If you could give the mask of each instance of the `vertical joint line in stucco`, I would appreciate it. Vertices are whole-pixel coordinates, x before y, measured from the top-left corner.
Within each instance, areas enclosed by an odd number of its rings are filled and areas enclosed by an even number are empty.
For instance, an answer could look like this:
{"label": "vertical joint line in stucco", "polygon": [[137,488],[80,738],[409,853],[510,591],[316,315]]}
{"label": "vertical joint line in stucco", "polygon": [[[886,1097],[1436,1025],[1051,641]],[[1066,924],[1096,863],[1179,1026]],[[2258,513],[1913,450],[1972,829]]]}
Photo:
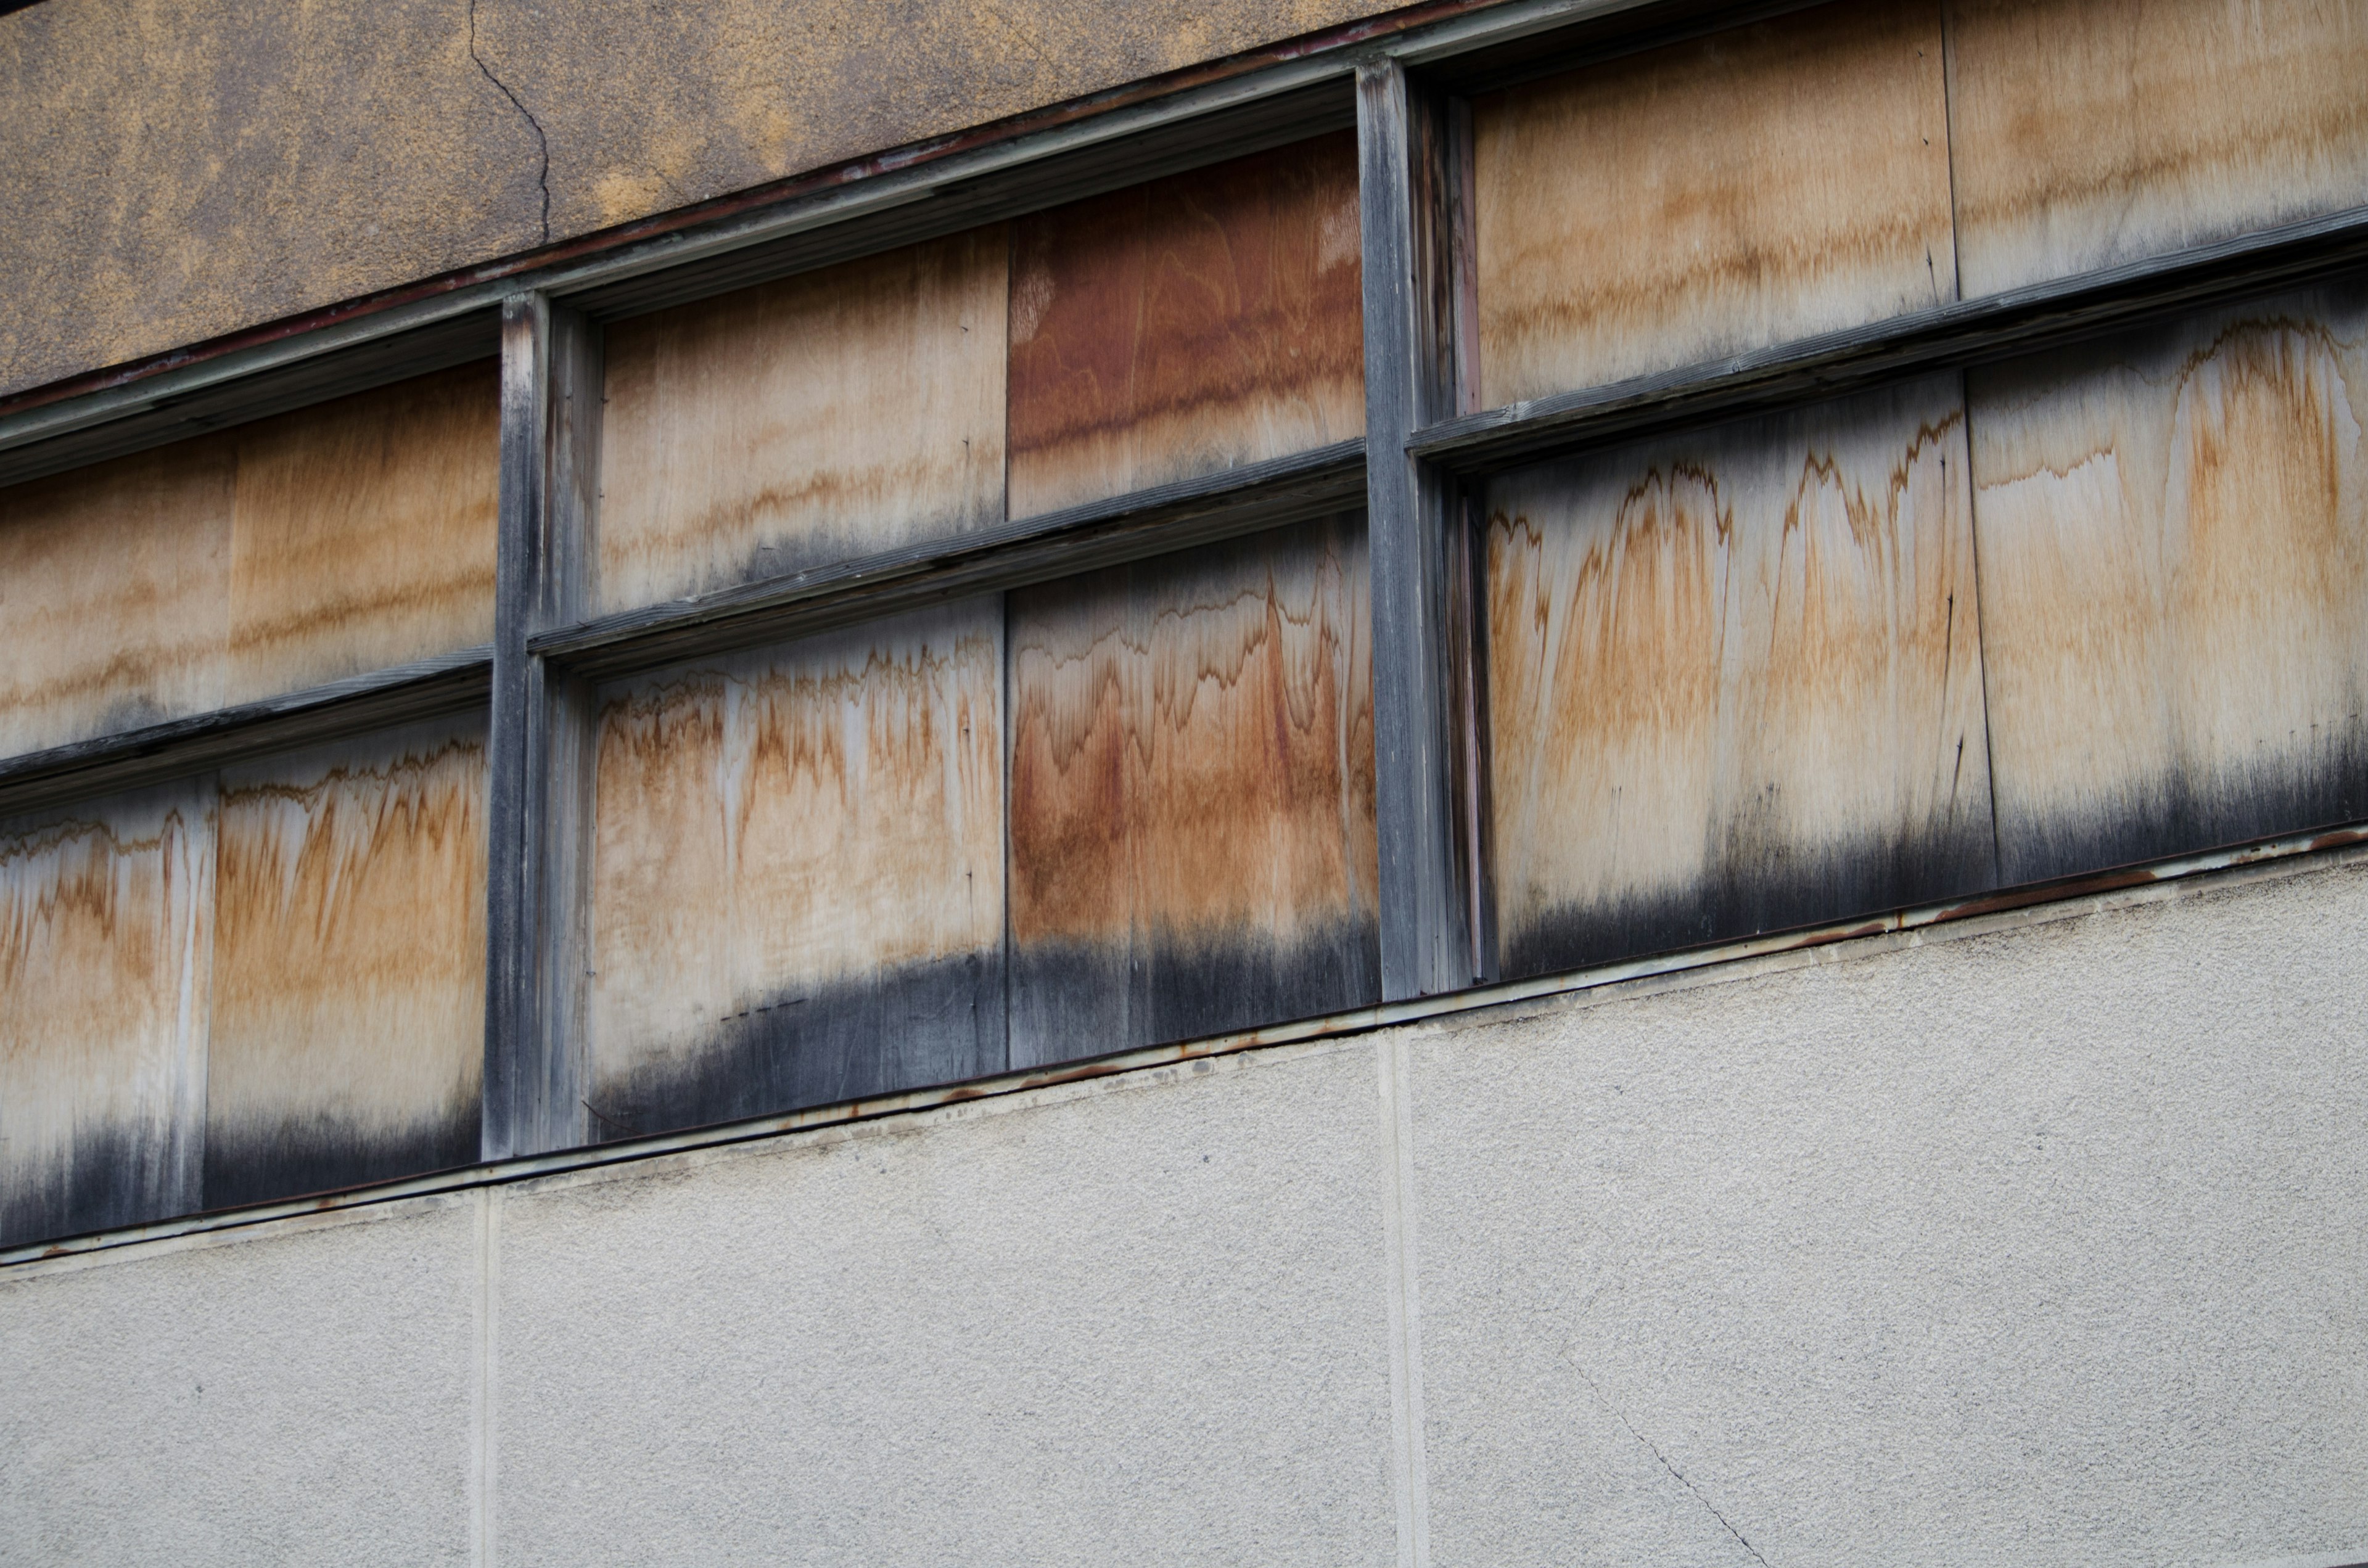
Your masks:
{"label": "vertical joint line in stucco", "polygon": [[1429,1568],[1429,1553],[1417,1256],[1409,1046],[1402,1032],[1383,1036],[1377,1045],[1381,1124],[1380,1153],[1387,1317],[1391,1369],[1392,1477],[1400,1568]]}
{"label": "vertical joint line in stucco", "polygon": [[502,1187],[480,1188],[475,1207],[469,1474],[471,1559],[472,1568],[493,1568],[495,1562],[495,1399],[497,1384],[497,1330],[498,1273]]}

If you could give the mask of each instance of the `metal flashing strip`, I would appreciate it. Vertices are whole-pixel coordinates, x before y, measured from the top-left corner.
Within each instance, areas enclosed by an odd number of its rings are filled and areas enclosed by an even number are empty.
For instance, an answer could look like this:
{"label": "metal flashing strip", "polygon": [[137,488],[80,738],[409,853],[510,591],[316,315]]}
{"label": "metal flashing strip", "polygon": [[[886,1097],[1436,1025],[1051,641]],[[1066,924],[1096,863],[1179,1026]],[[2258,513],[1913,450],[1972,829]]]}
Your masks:
{"label": "metal flashing strip", "polygon": [[[147,1244],[437,1197],[952,1108],[1096,1080],[1144,1074],[1237,1053],[1349,1038],[1403,1025],[1515,1014],[1581,997],[1610,1000],[1652,994],[1675,984],[1748,978],[1772,966],[1843,961],[1956,937],[1978,937],[2264,881],[2368,864],[2368,821],[1799,930],[1633,960],[1183,1042],[1144,1048],[957,1084],[610,1143],[464,1167],[363,1187],[42,1242],[0,1251],[0,1270]],[[2368,1559],[2337,1554],[2249,1568],[2368,1568]]]}

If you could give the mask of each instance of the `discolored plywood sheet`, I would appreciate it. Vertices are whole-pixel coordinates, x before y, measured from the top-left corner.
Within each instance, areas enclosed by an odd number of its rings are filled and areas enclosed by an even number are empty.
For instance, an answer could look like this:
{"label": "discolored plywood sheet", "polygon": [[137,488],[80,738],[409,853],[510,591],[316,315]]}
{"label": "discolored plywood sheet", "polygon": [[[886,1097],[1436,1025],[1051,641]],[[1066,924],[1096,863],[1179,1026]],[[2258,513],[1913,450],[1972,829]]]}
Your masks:
{"label": "discolored plywood sheet", "polygon": [[356,739],[222,774],[213,1019],[209,1062],[204,1176],[206,1206],[217,1208],[472,1163],[478,1155],[484,1028],[486,881],[486,757],[484,720],[462,717]]}
{"label": "discolored plywood sheet", "polygon": [[1346,133],[1305,142],[1040,213],[1015,225],[1010,316],[1010,515],[1023,517],[1351,438],[1363,432],[1362,324],[1355,138]]}
{"label": "discolored plywood sheet", "polygon": [[1857,398],[1508,474],[1488,493],[1488,654],[1496,884],[1505,971],[1533,973],[1896,906],[1983,887],[1994,871],[1964,421],[1953,374]]}
{"label": "discolored plywood sheet", "polygon": [[2001,863],[2010,880],[2030,880],[2368,816],[2368,455],[2362,449],[2362,412],[2368,407],[2368,291],[2356,285],[2284,297],[1968,375],[1973,466]]}
{"label": "discolored plywood sheet", "polygon": [[1018,1067],[1326,1012],[1379,998],[1369,570],[1361,519],[1311,523],[1010,595],[1012,1061]]}
{"label": "discolored plywood sheet", "polygon": [[1514,87],[1473,104],[1474,238],[1483,405],[1489,406],[1614,381],[1946,302],[1956,296],[1940,6],[1846,0]]}
{"label": "discolored plywood sheet", "polygon": [[618,324],[608,329],[597,551],[599,603],[609,610],[628,608],[977,528],[1003,517],[1005,321],[1009,240],[1002,224],[985,228]]}
{"label": "discolored plywood sheet", "polygon": [[620,682],[601,692],[598,730],[590,1023],[595,1137],[612,1139],[977,1076],[1004,1066],[1000,603],[987,598]]}
{"label": "discolored plywood sheet", "polygon": [[246,426],[237,433],[237,480],[230,588],[228,700],[250,699],[487,642],[493,634],[499,437],[497,366],[484,360]]}
{"label": "discolored plywood sheet", "polygon": [[213,780],[204,778],[0,825],[0,1245],[151,1220],[197,1208],[212,935],[214,851]]}
{"label": "discolored plywood sheet", "polygon": [[2348,0],[1951,0],[1951,106],[1961,278],[1968,297],[2223,238],[2286,221],[2368,202],[2368,5]]}
{"label": "discolored plywood sheet", "polygon": [[25,753],[217,707],[222,700],[235,454],[232,440],[213,436],[0,491],[0,756]]}

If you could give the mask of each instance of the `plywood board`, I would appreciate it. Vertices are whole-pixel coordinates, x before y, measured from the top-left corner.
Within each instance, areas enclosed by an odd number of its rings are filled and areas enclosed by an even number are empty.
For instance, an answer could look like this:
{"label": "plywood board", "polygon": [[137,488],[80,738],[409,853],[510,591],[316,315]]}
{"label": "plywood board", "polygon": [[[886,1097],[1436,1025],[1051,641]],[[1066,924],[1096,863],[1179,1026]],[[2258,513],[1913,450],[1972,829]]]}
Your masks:
{"label": "plywood board", "polygon": [[2355,286],[2295,294],[1969,375],[1973,462],[2001,861],[2009,879],[2025,881],[2368,816],[2368,460],[2361,442],[2368,402],[2368,290]]}
{"label": "plywood board", "polygon": [[608,329],[597,559],[599,605],[608,609],[630,608],[977,528],[1001,519],[1004,462],[1004,363],[1009,242],[1003,225],[992,226],[614,324]]}
{"label": "plywood board", "polygon": [[1474,197],[1482,402],[1487,407],[1684,365],[1952,301],[1955,289],[1940,6],[1848,0],[1517,86],[1474,102]]}
{"label": "plywood board", "polygon": [[1505,971],[1533,973],[1896,906],[1986,886],[1994,868],[1964,416],[1955,377],[1949,377],[1506,475],[1488,493],[1488,643],[1495,869]]}
{"label": "plywood board", "polygon": [[1951,99],[1960,268],[1967,297],[2192,245],[2368,201],[2368,6],[2344,0],[1951,0]]}
{"label": "plywood board", "polygon": [[207,1048],[215,822],[211,778],[0,825],[0,1245],[148,1221],[196,1208]]}
{"label": "plywood board", "polygon": [[211,709],[222,702],[235,449],[229,438],[201,438],[0,491],[0,756],[25,753]]}
{"label": "plywood board", "polygon": [[229,700],[263,697],[492,641],[499,434],[497,367],[484,360],[249,426],[237,432],[238,470],[230,591]]}
{"label": "plywood board", "polygon": [[1012,1062],[1030,1065],[1340,1009],[1379,999],[1369,566],[1360,519],[1314,523],[1011,594],[1009,601],[1013,727],[1011,838]]}
{"label": "plywood board", "polygon": [[207,1082],[206,1206],[222,1207],[472,1163],[477,1157],[485,964],[486,767],[482,717],[427,722],[224,772],[222,779],[213,1020]]}
{"label": "plywood board", "polygon": [[1350,438],[1363,432],[1362,339],[1357,173],[1353,136],[1343,132],[1044,211],[1015,225],[1010,322],[1010,514],[1019,517]]}
{"label": "plywood board", "polygon": [[1004,1066],[1002,1000],[1003,827],[1000,606],[988,598],[639,677],[603,689],[598,723],[591,1006],[594,1136],[610,1140],[975,1076]]}

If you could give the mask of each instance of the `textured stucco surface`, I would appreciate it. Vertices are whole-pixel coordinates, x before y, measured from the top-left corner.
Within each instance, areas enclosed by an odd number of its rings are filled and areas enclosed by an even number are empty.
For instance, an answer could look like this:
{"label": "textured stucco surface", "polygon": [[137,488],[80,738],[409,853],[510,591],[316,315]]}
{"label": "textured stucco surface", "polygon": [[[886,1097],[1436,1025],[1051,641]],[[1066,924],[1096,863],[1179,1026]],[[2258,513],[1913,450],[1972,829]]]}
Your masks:
{"label": "textured stucco surface", "polygon": [[[317,1230],[277,1227],[0,1274],[0,1345],[14,1382],[0,1410],[0,1562],[437,1561],[467,1546],[474,1562],[1400,1562],[1395,1518],[1415,1469],[1394,1459],[1385,1202],[1393,1125],[1411,1128],[1412,1239],[1430,1562],[2242,1565],[2368,1549],[2368,1072],[2356,999],[2368,981],[2368,866],[2290,875],[1917,945],[1852,944],[1610,993],[495,1188]],[[1384,1062],[1411,1108],[1402,1125],[1382,1116]]]}
{"label": "textured stucco surface", "polygon": [[0,19],[0,393],[18,390],[934,135],[939,135],[1391,8],[1373,0],[1143,0],[1121,7],[1033,0],[47,0]]}

